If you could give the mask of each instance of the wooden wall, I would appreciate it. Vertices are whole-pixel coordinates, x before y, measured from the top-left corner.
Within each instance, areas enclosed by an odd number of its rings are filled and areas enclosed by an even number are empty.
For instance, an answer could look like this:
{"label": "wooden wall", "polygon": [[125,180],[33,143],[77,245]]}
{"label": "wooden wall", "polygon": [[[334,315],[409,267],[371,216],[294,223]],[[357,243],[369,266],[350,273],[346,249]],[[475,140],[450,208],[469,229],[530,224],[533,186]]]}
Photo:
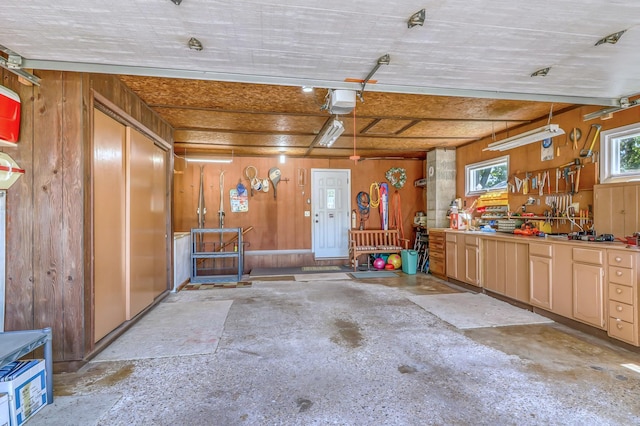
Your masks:
{"label": "wooden wall", "polygon": [[[599,107],[586,106],[573,108],[553,116],[551,123],[559,125],[567,134],[553,138],[554,156],[553,160],[541,161],[541,143],[533,143],[525,146],[502,152],[482,151],[493,139],[489,138],[461,147],[457,149],[457,171],[456,193],[469,207],[476,197],[465,197],[465,178],[464,171],[466,165],[509,154],[510,160],[509,178],[512,183],[514,174],[522,179],[526,172],[551,170],[551,195],[555,195],[555,169],[578,158],[580,150],[584,147],[592,124],[600,124],[603,131],[634,123],[640,122],[640,108],[633,108],[626,111],[615,113],[611,119],[583,121],[583,115],[599,109]],[[580,209],[593,209],[593,185],[599,182],[598,171],[600,167],[589,159],[581,172],[579,193],[573,195],[573,202],[580,202]],[[521,205],[531,196],[535,199],[541,199],[540,205],[527,206],[527,212],[542,214],[545,209],[549,209],[544,202],[545,193],[541,198],[536,191],[532,191],[527,195],[509,193],[510,210],[521,212]],[[497,141],[547,124],[547,117],[508,134],[499,133],[495,136]],[[574,128],[581,129],[582,135],[574,151],[572,142],[568,138],[568,134]],[[553,232],[571,232],[569,223],[562,224],[555,222]],[[559,195],[567,194],[564,179],[559,182]],[[600,138],[597,138],[594,151],[600,152]],[[588,148],[593,138],[593,132],[591,132],[586,147]],[[559,146],[559,156],[555,155]]]}
{"label": "wooden wall", "polygon": [[[357,209],[355,198],[359,191],[369,192],[371,182],[386,182],[385,172],[394,166],[406,168],[407,181],[404,187],[399,189],[405,234],[407,238],[413,238],[413,217],[417,211],[425,211],[425,189],[414,187],[413,182],[424,177],[424,162],[420,160],[366,160],[356,164],[352,160],[286,158],[286,164],[278,164],[278,157],[235,157],[232,164],[205,164],[205,203],[207,210],[205,227],[217,228],[219,224],[218,213],[220,205],[220,172],[224,171],[224,195],[225,227],[254,228],[245,234],[246,250],[311,250],[311,217],[304,217],[304,211],[313,209],[306,201],[311,199],[311,168],[342,169],[351,169],[351,182],[352,208]],[[174,176],[174,230],[178,232],[187,231],[198,226],[196,213],[199,192],[200,164],[186,163],[180,158],[175,158],[175,164],[178,171]],[[231,213],[230,208],[229,191],[240,181],[248,188],[249,184],[245,176],[246,166],[255,166],[259,178],[267,178],[270,167],[278,167],[281,171],[281,180],[277,188],[277,199],[274,200],[272,187],[267,193],[261,192],[249,197],[249,212]],[[247,256],[247,268],[304,265],[314,261],[310,255],[292,254],[284,257],[272,256],[257,259]],[[379,211],[373,210],[366,225],[367,229],[380,229]],[[301,182],[299,177],[302,172],[306,177],[306,182]],[[395,188],[390,187],[391,194]]]}
{"label": "wooden wall", "polygon": [[171,143],[172,128],[156,118],[150,110],[113,76],[94,75],[49,71],[34,72],[42,79],[41,87],[21,85],[14,75],[2,70],[2,84],[20,95],[22,106],[20,141],[16,147],[3,148],[26,172],[7,193],[7,243],[6,304],[5,330],[16,330],[52,327],[54,361],[70,363],[81,361],[93,348],[87,326],[91,327],[92,287],[90,251],[92,245],[90,215],[91,202],[90,179],[91,126],[89,113],[92,105],[91,87]]}

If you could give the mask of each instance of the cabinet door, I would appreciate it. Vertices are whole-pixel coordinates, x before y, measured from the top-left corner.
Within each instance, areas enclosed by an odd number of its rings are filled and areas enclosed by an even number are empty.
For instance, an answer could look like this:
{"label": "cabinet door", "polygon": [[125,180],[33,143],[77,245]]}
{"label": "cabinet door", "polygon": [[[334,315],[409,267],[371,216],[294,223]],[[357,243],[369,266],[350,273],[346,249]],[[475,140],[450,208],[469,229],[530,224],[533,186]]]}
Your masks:
{"label": "cabinet door", "polygon": [[493,291],[498,292],[499,283],[498,285],[497,258],[497,247],[499,243],[504,243],[494,240],[488,239],[482,242],[482,275],[481,284],[483,288]]}
{"label": "cabinet door", "polygon": [[605,329],[604,298],[604,269],[600,266],[577,263],[573,263],[572,268],[573,280],[573,315],[574,319],[581,321],[602,329]]}
{"label": "cabinet door", "polygon": [[640,210],[640,185],[635,184],[622,187],[624,190],[624,229],[622,234],[613,234],[620,237],[629,236],[640,229],[640,220],[639,216]]}
{"label": "cabinet door", "polygon": [[455,279],[459,279],[457,274],[458,272],[458,263],[457,244],[452,241],[446,241],[446,270],[447,276]]}
{"label": "cabinet door", "polygon": [[464,281],[469,284],[473,285],[478,286],[480,285],[479,274],[479,247],[470,245],[465,245],[465,272]]}
{"label": "cabinet door", "polygon": [[120,325],[126,320],[125,253],[125,161],[124,157],[125,139],[125,126],[99,111],[94,109],[93,162],[93,209],[94,221],[93,225],[94,241],[94,342],[98,341]]}
{"label": "cabinet door", "polygon": [[529,274],[530,296],[530,303],[535,306],[550,310],[552,309],[552,260],[549,258],[529,255]]}
{"label": "cabinet door", "polygon": [[640,211],[640,185],[636,184],[628,184],[624,185],[598,185],[594,186],[594,227],[598,233],[609,233],[619,237],[630,235],[640,229],[640,218],[638,214]]}
{"label": "cabinet door", "polygon": [[524,302],[528,303],[530,299],[529,294],[529,264],[528,260],[529,256],[528,244],[509,242],[503,242],[503,249],[497,252],[502,253],[502,257],[497,257],[497,267],[502,270],[499,265],[504,265],[504,275],[503,279],[504,285],[504,294],[509,297]]}

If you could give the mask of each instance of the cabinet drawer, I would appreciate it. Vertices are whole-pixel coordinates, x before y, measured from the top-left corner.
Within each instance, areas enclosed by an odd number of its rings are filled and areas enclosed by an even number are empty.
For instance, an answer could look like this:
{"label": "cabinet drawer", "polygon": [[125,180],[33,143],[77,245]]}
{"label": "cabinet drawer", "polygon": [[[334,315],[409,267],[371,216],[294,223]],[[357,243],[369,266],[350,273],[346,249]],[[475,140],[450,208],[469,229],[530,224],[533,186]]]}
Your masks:
{"label": "cabinet drawer", "polygon": [[614,266],[609,266],[608,271],[608,278],[610,282],[624,285],[629,286],[633,286],[632,269],[625,268]]}
{"label": "cabinet drawer", "polygon": [[609,300],[609,316],[613,318],[622,320],[630,323],[634,323],[634,306],[615,301]]}
{"label": "cabinet drawer", "polygon": [[548,244],[529,243],[529,254],[534,256],[551,257],[552,255],[552,245]]}
{"label": "cabinet drawer", "polygon": [[608,289],[609,290],[608,295],[609,299],[612,300],[625,303],[633,306],[633,288],[627,286],[616,284],[610,283]]}
{"label": "cabinet drawer", "polygon": [[572,252],[572,256],[574,261],[579,262],[602,265],[604,260],[604,251],[602,250],[581,248],[574,247]]}
{"label": "cabinet drawer", "polygon": [[429,242],[429,246],[430,252],[439,251],[443,252],[445,248],[445,244],[444,241],[440,241],[436,242],[431,240]]}
{"label": "cabinet drawer", "polygon": [[429,254],[429,259],[432,260],[440,261],[444,262],[444,260],[445,256],[443,252],[438,252],[430,251]]}
{"label": "cabinet drawer", "polygon": [[457,241],[457,235],[451,232],[447,232],[446,235],[446,240],[447,242],[451,242],[456,243]]}
{"label": "cabinet drawer", "polygon": [[465,236],[465,245],[472,246],[479,246],[479,238],[475,236]]}
{"label": "cabinet drawer", "polygon": [[445,266],[444,262],[436,261],[433,260],[435,259],[430,259],[429,265],[429,269],[433,275],[434,274],[444,275],[445,267]]}
{"label": "cabinet drawer", "polygon": [[634,345],[638,345],[638,338],[637,333],[634,332],[635,329],[634,324],[630,323],[610,317],[609,320],[608,334],[612,337],[625,341]]}
{"label": "cabinet drawer", "polygon": [[632,268],[633,264],[633,254],[624,252],[616,251],[608,251],[608,264],[628,268]]}

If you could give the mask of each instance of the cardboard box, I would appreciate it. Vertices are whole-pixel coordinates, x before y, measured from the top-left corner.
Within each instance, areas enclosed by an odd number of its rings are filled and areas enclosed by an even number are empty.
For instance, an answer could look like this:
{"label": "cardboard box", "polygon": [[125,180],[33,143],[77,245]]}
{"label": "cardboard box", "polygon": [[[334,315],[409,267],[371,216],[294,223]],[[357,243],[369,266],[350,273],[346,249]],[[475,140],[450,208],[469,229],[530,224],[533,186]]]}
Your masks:
{"label": "cardboard box", "polygon": [[[32,360],[32,363],[10,380],[7,380],[8,376],[6,373],[0,378],[0,393],[4,393],[8,394],[8,398],[10,421],[10,426],[21,426],[32,416],[47,404],[45,363],[44,360]],[[4,367],[3,370],[9,370],[11,365],[19,362],[19,360]]]}
{"label": "cardboard box", "polygon": [[0,393],[0,426],[10,426],[9,408],[8,399],[8,394],[4,393]]}

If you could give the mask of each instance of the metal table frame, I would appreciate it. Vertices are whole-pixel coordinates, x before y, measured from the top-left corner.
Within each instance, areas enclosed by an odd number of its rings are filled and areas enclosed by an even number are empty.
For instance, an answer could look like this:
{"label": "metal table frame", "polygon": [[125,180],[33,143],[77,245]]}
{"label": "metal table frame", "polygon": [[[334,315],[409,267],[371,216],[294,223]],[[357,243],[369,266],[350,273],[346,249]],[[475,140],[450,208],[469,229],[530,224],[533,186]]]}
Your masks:
{"label": "metal table frame", "polygon": [[[243,273],[243,238],[242,228],[211,228],[207,229],[193,228],[191,231],[191,270],[190,283],[208,283],[224,281],[241,281]],[[198,262],[205,259],[222,259],[229,258],[236,259],[237,265],[237,275],[198,275]],[[219,235],[222,242],[221,246],[213,251],[205,251],[199,247],[200,243],[206,234],[213,235]],[[232,252],[224,251],[225,246],[230,243],[224,241],[224,234],[231,234],[234,236],[231,242],[237,245],[237,250]]]}
{"label": "metal table frame", "polygon": [[49,327],[43,329],[35,330],[0,332],[0,368],[5,365],[17,360],[39,347],[44,345],[44,351],[46,379],[47,404],[53,404],[53,366],[52,343],[52,329]]}

